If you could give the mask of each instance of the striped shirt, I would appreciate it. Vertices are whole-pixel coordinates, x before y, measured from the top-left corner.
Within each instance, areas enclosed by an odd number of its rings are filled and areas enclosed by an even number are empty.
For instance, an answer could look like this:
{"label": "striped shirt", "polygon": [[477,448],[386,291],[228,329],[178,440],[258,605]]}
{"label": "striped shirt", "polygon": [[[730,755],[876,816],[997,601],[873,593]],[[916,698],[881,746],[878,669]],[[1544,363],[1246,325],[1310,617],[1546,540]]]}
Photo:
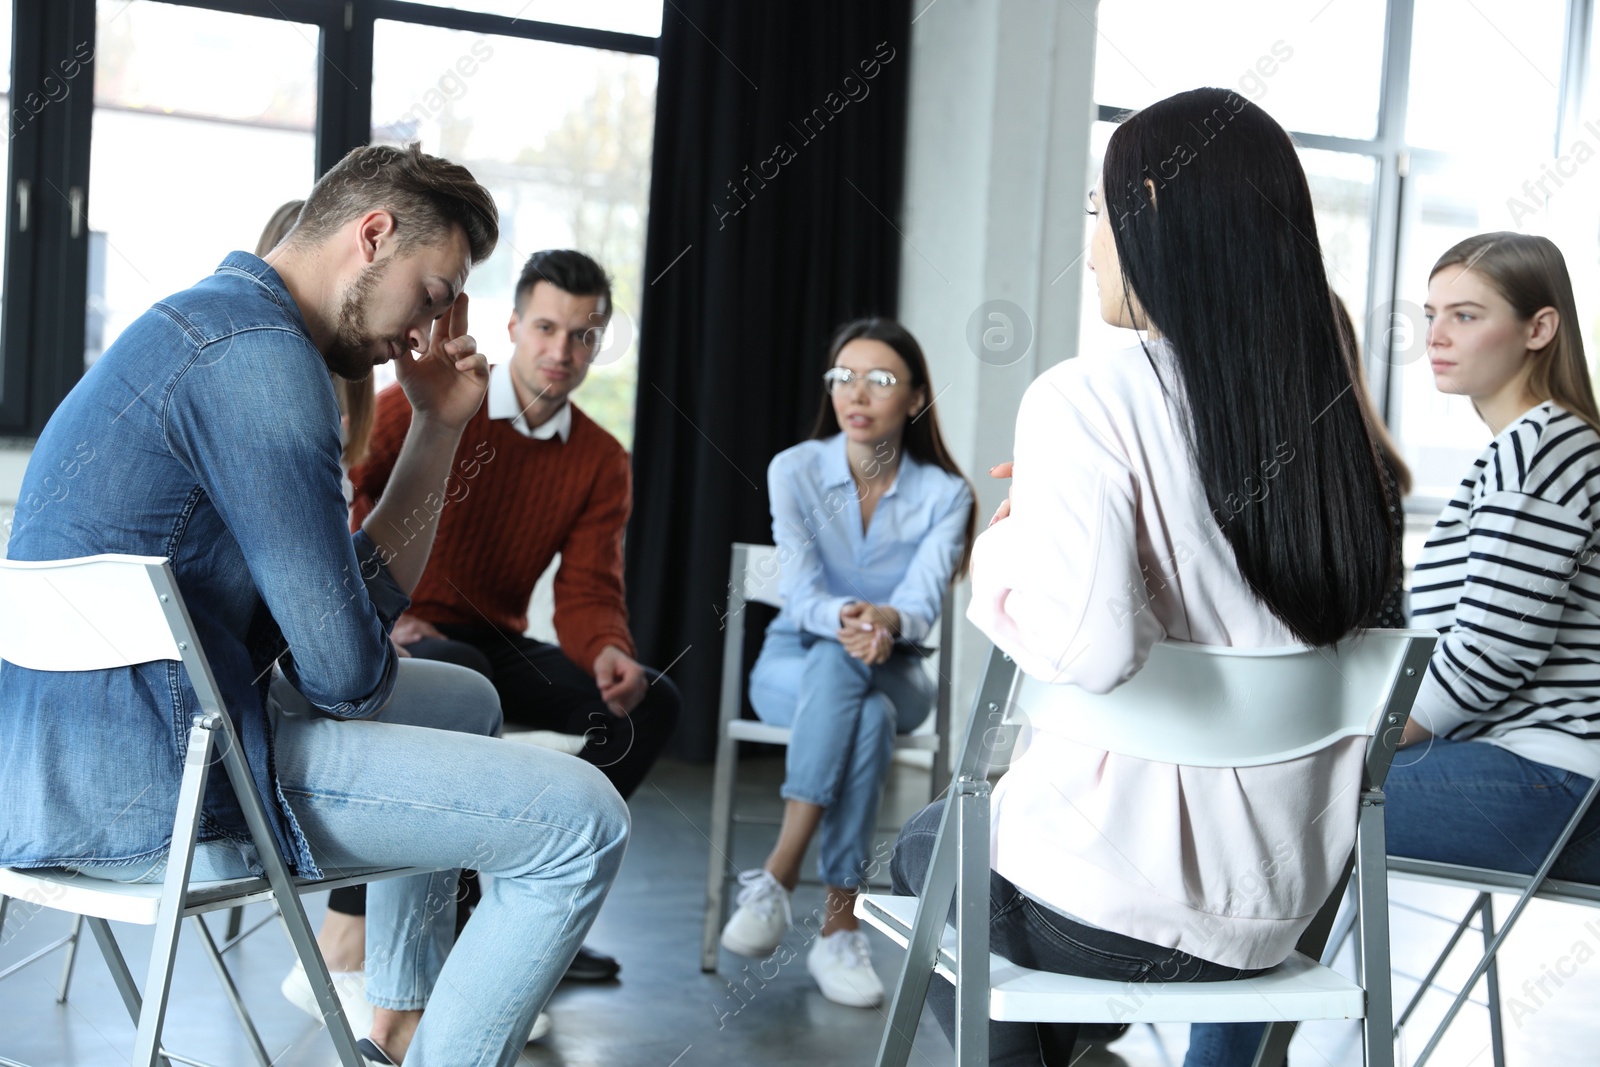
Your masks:
{"label": "striped shirt", "polygon": [[1493,440],[1442,513],[1413,571],[1412,624],[1437,628],[1442,634],[1412,713],[1437,736],[1494,743],[1528,759],[1594,778],[1600,770],[1600,713],[1600,569],[1595,558],[1600,537],[1600,434],[1560,406],[1548,401],[1523,414]]}

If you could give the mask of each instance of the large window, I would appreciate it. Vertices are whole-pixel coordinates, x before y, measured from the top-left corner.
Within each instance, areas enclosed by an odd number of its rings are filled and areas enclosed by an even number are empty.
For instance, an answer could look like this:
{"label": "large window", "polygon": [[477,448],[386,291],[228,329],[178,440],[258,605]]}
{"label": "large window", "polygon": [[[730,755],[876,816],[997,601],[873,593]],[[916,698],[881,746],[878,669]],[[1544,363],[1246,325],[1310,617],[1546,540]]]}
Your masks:
{"label": "large window", "polygon": [[576,398],[581,408],[631,448],[637,373],[633,326],[640,301],[657,61],[650,57],[383,21],[376,26],[372,143],[402,143],[414,140],[467,166],[492,192],[500,212],[500,240],[495,252],[468,280],[474,335],[493,363],[509,357],[507,326],[517,280],[527,256],[540,249],[573,247],[594,256],[614,277],[614,326]]}
{"label": "large window", "polygon": [[623,441],[631,443],[635,385],[634,323],[640,294],[662,0],[462,0],[456,3],[305,0],[0,0],[0,36],[17,65],[8,74],[7,238],[0,245],[4,298],[0,308],[0,435],[34,436],[78,377],[151,303],[206,276],[229,250],[253,249],[267,217],[284,201],[303,197],[319,175],[356,144],[421,141],[425,150],[463,162],[494,192],[503,219],[500,249],[471,278],[474,332],[492,358],[503,358],[512,287],[525,255],[542,247],[576,247],[597,257],[616,277],[616,323],[577,401]]}
{"label": "large window", "polygon": [[[1415,477],[1411,513],[1422,522],[1431,520],[1490,436],[1465,399],[1439,394],[1424,356],[1422,310],[1429,267],[1450,245],[1471,234],[1503,229],[1545,234],[1562,248],[1573,276],[1589,352],[1595,352],[1600,270],[1600,164],[1600,110],[1585,93],[1594,0],[1310,0],[1232,0],[1225,4],[1194,4],[1183,0],[1100,0],[1095,88],[1100,120],[1090,138],[1096,175],[1106,139],[1123,112],[1199,84],[1231,87],[1258,103],[1295,135],[1311,186],[1330,280],[1361,325],[1372,387]],[[1091,277],[1086,279],[1084,348],[1128,342],[1098,321]]]}
{"label": "large window", "polygon": [[89,265],[84,360],[90,365],[116,336],[154,302],[205,277],[230,250],[252,250],[270,213],[287,199],[302,197],[314,176],[318,30],[316,26],[176,6],[151,0],[98,0],[89,191]]}
{"label": "large window", "polygon": [[523,21],[543,21],[653,37],[660,35],[663,6],[660,0],[582,0],[581,4],[569,0],[457,0],[453,7],[508,16]]}

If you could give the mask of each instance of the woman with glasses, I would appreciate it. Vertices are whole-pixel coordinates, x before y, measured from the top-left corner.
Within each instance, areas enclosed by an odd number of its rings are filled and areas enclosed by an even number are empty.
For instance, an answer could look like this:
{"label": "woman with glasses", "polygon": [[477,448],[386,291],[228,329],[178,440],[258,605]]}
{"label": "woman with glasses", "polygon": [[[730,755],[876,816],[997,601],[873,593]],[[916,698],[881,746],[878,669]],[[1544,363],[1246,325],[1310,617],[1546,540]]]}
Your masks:
{"label": "woman with glasses", "polygon": [[738,908],[723,930],[722,946],[740,955],[764,959],[777,949],[791,920],[789,901],[808,845],[820,830],[820,875],[828,890],[826,911],[806,964],[827,999],[850,1006],[875,1007],[884,994],[852,910],[857,886],[871,874],[868,854],[895,734],[911,730],[927,717],[935,697],[935,684],[915,644],[933,629],[945,591],[966,564],[976,525],[975,495],[942,441],[924,354],[908,330],[887,318],[866,318],[847,324],[834,337],[824,378],[826,389],[811,440],[780,453],[769,466],[769,489],[784,608],[769,628],[750,680],[750,700],[761,720],[792,729],[783,788],[785,811],[777,842],[762,869],[742,873]]}

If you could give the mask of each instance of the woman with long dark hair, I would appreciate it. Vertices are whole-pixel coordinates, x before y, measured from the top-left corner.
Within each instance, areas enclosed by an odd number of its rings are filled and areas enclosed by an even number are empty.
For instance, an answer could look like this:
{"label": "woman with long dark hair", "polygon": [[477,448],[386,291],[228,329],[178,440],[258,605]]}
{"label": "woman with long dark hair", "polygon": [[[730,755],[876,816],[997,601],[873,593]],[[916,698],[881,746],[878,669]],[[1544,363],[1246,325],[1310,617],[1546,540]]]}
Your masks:
{"label": "woman with long dark hair", "polygon": [[783,610],[770,626],[750,679],[750,702],[762,720],[791,728],[782,796],[786,802],[780,834],[763,868],[742,873],[738,907],[723,930],[722,945],[737,954],[763,958],[776,951],[791,920],[789,902],[808,844],[820,832],[820,874],[828,889],[827,908],[806,963],[827,999],[853,1006],[875,1006],[884,995],[852,908],[858,886],[870,874],[868,853],[895,733],[911,730],[928,716],[936,686],[914,644],[931,631],[947,587],[964,570],[976,525],[975,497],[942,440],[925,358],[915,338],[896,321],[871,317],[849,323],[834,336],[824,377],[826,388],[812,439],[778,454],[769,466],[769,486]]}
{"label": "woman with long dark hair", "polygon": [[[1386,839],[1390,854],[1527,875],[1534,874],[1600,772],[1600,747],[1591,731],[1600,714],[1600,571],[1594,564],[1600,527],[1600,420],[1588,372],[1570,278],[1560,250],[1547,238],[1501,231],[1467,238],[1444,253],[1432,268],[1426,305],[1428,354],[1438,390],[1468,397],[1494,437],[1443,510],[1412,572],[1413,622],[1441,632],[1404,739],[1415,750],[1398,754],[1386,784]],[[1195,1028],[1192,1046],[1197,1064],[1249,1067],[1263,1025]],[[1550,873],[1555,878],[1600,885],[1600,807],[1591,807]]]}
{"label": "woman with long dark hair", "polygon": [[[1035,678],[1104,693],[1131,678],[1161,639],[1241,647],[1333,644],[1375,617],[1395,575],[1398,550],[1377,450],[1330,297],[1307,182],[1290,137],[1264,111],[1231,91],[1201,88],[1163,100],[1129,118],[1110,137],[1098,190],[1090,255],[1105,320],[1147,335],[1135,348],[1063,361],[1030,386],[1017,417],[1011,497],[973,548],[971,620]],[[994,950],[1030,967],[1118,980],[1205,981],[1239,978],[1282,962],[1329,893],[1353,844],[1364,740],[1352,737],[1298,759],[1250,768],[1199,768],[1141,760],[1079,744],[1066,723],[1034,715],[1030,746],[1001,779],[992,801],[991,937]],[[1069,1063],[1077,1026],[990,1024],[990,1056],[996,1066]],[[923,883],[941,813],[935,804],[908,822],[891,863],[896,893],[915,893]],[[939,979],[929,998],[947,1033],[953,1031],[954,989]]]}

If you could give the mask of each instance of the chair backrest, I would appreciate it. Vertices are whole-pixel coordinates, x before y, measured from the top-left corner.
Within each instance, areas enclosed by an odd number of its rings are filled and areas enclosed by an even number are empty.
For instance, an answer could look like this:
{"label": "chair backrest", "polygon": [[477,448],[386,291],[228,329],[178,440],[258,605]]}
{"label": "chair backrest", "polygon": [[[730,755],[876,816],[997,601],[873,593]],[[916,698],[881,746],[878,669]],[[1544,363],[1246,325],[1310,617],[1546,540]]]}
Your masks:
{"label": "chair backrest", "polygon": [[[53,561],[0,560],[0,660],[40,671],[97,670],[161,660],[181,660],[202,711],[221,714],[224,707],[213,672],[196,639],[193,624],[166,558],[106,554]],[[231,734],[230,721],[223,728]]]}
{"label": "chair backrest", "polygon": [[758,544],[734,543],[730,580],[741,590],[744,601],[762,603],[781,609],[784,602],[779,589],[781,564],[776,546]]}
{"label": "chair backrest", "polygon": [[[315,987],[326,984],[330,991],[319,998],[342,1063],[359,1063],[355,1040],[336,998],[252,774],[167,559],[160,557],[109,554],[55,561],[0,560],[0,660],[39,671],[82,671],[124,667],[160,660],[182,661],[202,713],[193,717],[175,807],[169,858],[155,921],[156,928],[142,1006],[136,1011],[137,1031],[133,1062],[154,1064],[173,1057],[161,1051],[161,1036],[181,921],[188,902],[194,852],[213,757],[220,758],[290,938]],[[121,981],[133,988],[124,966]]]}
{"label": "chair backrest", "polygon": [[1402,671],[1418,672],[1438,635],[1430,630],[1369,630],[1330,649],[1291,647],[1251,649],[1166,642],[1155,644],[1144,667],[1131,679],[1108,694],[1094,694],[1070,684],[1048,684],[1018,673],[1012,694],[1013,713],[1035,731],[1059,732],[1089,746],[1149,760],[1194,766],[1238,767],[1280,762],[1318,751],[1343,738],[1374,734]]}
{"label": "chair backrest", "polygon": [[126,666],[162,659],[174,660],[183,658],[156,586],[167,562],[164,558],[123,555],[100,555],[69,560],[33,562],[0,559],[0,659],[31,669],[43,671],[81,671]]}

